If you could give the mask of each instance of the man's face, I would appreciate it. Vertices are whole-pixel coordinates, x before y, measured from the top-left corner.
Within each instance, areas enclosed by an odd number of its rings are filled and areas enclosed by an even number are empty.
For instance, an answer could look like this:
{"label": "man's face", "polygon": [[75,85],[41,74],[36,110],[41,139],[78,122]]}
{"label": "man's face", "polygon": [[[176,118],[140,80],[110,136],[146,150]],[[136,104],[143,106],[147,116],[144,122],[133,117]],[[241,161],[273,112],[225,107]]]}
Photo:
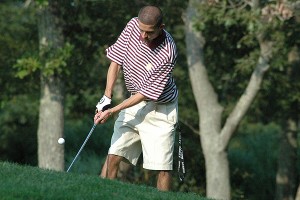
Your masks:
{"label": "man's face", "polygon": [[163,25],[162,25],[159,27],[157,27],[153,25],[149,25],[143,24],[143,23],[139,21],[139,28],[141,32],[141,36],[145,42],[149,43],[150,42],[156,38],[160,35],[162,28],[163,30]]}

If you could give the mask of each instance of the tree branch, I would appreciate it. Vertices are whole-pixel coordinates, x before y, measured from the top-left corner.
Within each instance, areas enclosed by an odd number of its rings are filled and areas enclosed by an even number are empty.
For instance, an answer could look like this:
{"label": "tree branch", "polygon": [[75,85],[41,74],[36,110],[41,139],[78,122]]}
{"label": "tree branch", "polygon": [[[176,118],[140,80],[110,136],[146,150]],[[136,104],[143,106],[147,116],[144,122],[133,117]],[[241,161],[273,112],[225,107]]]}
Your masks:
{"label": "tree branch", "polygon": [[254,100],[256,95],[260,89],[263,78],[264,73],[269,69],[269,60],[271,57],[271,53],[272,43],[268,41],[264,41],[260,36],[259,39],[261,49],[261,53],[256,67],[251,76],[250,80],[246,89],[244,93],[240,98],[238,102],[233,110],[228,117],[223,128],[221,132],[221,139],[223,146],[220,148],[224,149],[226,148],[232,136],[238,125],[244,116]]}
{"label": "tree branch", "polygon": [[185,121],[179,119],[179,122],[183,124],[187,127],[192,130],[193,133],[199,135],[199,130],[194,128],[192,125]]}
{"label": "tree branch", "polygon": [[26,0],[24,3],[24,8],[28,8],[32,2],[32,0]]}

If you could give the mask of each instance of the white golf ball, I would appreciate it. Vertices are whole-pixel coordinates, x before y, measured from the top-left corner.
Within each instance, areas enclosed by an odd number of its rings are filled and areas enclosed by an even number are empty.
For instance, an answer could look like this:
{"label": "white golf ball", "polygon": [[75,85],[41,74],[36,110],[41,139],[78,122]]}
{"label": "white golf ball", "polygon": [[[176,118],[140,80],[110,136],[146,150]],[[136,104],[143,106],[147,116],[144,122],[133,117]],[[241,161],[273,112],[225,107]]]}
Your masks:
{"label": "white golf ball", "polygon": [[64,138],[59,138],[58,141],[59,144],[64,144],[65,142]]}

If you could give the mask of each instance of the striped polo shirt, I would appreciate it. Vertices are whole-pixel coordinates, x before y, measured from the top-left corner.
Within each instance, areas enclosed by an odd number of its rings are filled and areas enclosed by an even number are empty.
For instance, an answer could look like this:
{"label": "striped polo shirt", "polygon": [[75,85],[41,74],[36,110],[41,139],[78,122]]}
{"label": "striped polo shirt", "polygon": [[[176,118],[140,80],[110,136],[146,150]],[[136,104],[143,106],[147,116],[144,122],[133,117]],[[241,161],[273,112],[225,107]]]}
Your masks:
{"label": "striped polo shirt", "polygon": [[141,34],[138,24],[138,18],[136,17],[129,21],[116,42],[113,45],[106,49],[107,57],[121,66],[124,74],[125,83],[127,90],[131,93],[139,92],[149,99],[159,103],[166,103],[175,100],[178,96],[178,91],[172,74],[177,58],[177,49],[174,40],[168,32],[164,30],[162,34],[155,39],[148,45],[144,43],[140,36]]}

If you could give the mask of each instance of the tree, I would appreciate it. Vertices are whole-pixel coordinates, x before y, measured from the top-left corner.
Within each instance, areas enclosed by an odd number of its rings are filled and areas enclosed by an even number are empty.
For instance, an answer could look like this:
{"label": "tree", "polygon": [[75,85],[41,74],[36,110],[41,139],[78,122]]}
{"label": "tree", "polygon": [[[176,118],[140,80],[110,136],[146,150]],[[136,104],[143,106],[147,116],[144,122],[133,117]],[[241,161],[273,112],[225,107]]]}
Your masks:
{"label": "tree", "polygon": [[[275,37],[282,24],[292,16],[277,12],[279,7],[274,6],[272,2],[254,1],[202,1],[190,0],[185,17],[185,23],[187,55],[189,70],[193,90],[199,114],[199,125],[201,144],[205,158],[206,174],[206,188],[207,196],[218,199],[230,199],[229,163],[227,157],[227,149],[229,142],[238,126],[253,102],[261,87],[265,72],[269,70],[271,60],[281,47],[277,42],[281,43],[280,39]],[[215,89],[211,80],[218,80],[217,86],[222,80],[227,80],[227,83],[244,83],[236,86],[246,86],[244,92],[237,100],[236,104],[219,101],[230,96],[230,91],[233,95],[238,96],[236,90],[226,91],[225,96],[222,92],[218,97],[219,88]],[[238,70],[231,73],[231,77],[224,79],[228,73],[218,73],[220,77],[210,77],[211,69],[222,71],[223,67],[228,69],[233,67]],[[243,78],[235,76],[242,69],[252,73],[248,83],[243,82]],[[222,37],[229,41],[225,43],[229,48],[224,45],[220,47],[220,43],[225,41],[220,39]],[[211,43],[216,44],[212,48],[208,47]],[[220,83],[223,93],[225,88]],[[228,108],[224,107],[225,103],[228,103]],[[217,55],[223,56],[216,60]],[[244,32],[243,36],[236,34]],[[237,43],[233,45],[234,37]],[[225,56],[235,57],[230,59]],[[275,40],[277,45],[273,46]],[[196,7],[200,7],[198,12]]]}
{"label": "tree", "polygon": [[[39,29],[40,55],[41,60],[48,60],[44,64],[42,73],[41,74],[41,93],[39,113],[38,138],[38,167],[64,171],[64,146],[57,143],[58,138],[63,137],[64,117],[63,106],[64,92],[63,76],[54,69],[59,69],[65,65],[64,60],[59,59],[60,55],[59,56],[60,51],[64,46],[64,41],[62,31],[62,20],[59,16],[59,1],[49,0],[47,5],[43,5],[40,11],[38,25]],[[46,73],[47,68],[53,69]]]}

